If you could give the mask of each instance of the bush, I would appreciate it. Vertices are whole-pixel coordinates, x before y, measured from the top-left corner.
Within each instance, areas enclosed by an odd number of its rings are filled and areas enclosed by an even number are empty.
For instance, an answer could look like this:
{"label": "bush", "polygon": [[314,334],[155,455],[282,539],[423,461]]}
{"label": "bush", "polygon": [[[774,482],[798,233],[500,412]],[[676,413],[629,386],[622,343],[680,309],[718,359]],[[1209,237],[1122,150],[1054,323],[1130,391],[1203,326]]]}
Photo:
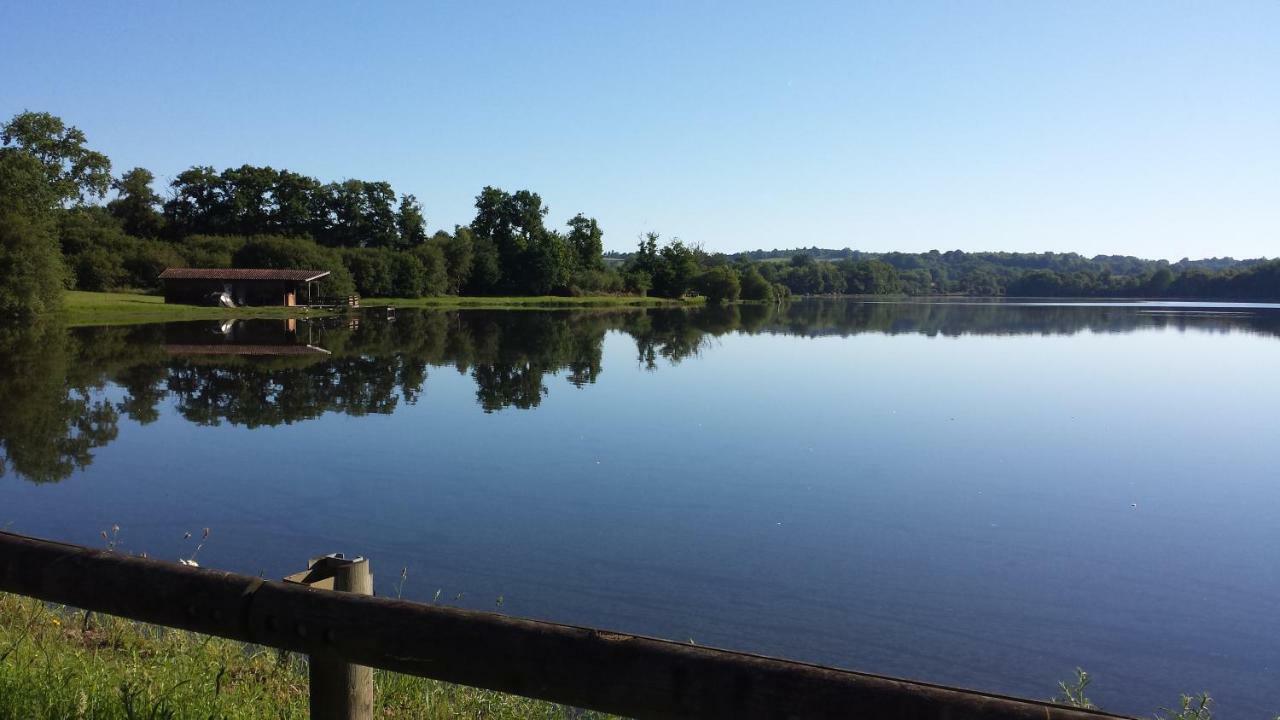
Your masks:
{"label": "bush", "polygon": [[[452,282],[449,272],[449,266],[445,249],[438,244],[421,245],[413,251],[413,255],[407,257],[417,261],[421,267],[422,276],[420,290],[412,297],[425,296],[436,296],[446,294],[450,289]],[[471,263],[468,257],[467,264]]]}
{"label": "bush", "polygon": [[569,285],[571,294],[615,294],[624,291],[624,279],[617,271],[588,269],[576,271],[571,277]]}
{"label": "bush", "polygon": [[221,236],[195,235],[173,245],[188,267],[207,268],[229,268],[234,266],[234,255],[247,243],[247,238],[240,236]]}
{"label": "bush", "polygon": [[647,272],[641,271],[626,272],[623,276],[623,284],[626,292],[644,297],[652,287],[652,278]]}
{"label": "bush", "polygon": [[340,251],[343,264],[350,273],[357,292],[363,296],[382,297],[396,296],[394,270],[390,252],[381,249],[355,248]]}
{"label": "bush", "polygon": [[127,275],[126,270],[120,256],[107,248],[94,246],[70,258],[76,288],[91,291],[104,291],[117,288],[124,282]]}
{"label": "bush", "polygon": [[769,302],[775,299],[773,287],[760,273],[756,267],[752,266],[741,273],[741,299],[748,301],[756,301]]}
{"label": "bush", "polygon": [[123,283],[136,288],[154,288],[159,286],[158,276],[167,267],[182,267],[187,264],[171,243],[155,240],[137,240],[131,243],[123,258],[123,267],[126,273]]}
{"label": "bush", "polygon": [[719,266],[706,271],[697,277],[695,285],[710,303],[733,302],[738,300],[741,293],[741,286],[738,271],[725,266]]}
{"label": "bush", "polygon": [[330,271],[330,275],[322,281],[321,290],[322,295],[341,296],[356,293],[355,284],[338,251],[333,249],[319,246],[309,239],[271,236],[255,236],[247,239],[231,260],[233,267],[245,268],[296,269],[309,269]]}

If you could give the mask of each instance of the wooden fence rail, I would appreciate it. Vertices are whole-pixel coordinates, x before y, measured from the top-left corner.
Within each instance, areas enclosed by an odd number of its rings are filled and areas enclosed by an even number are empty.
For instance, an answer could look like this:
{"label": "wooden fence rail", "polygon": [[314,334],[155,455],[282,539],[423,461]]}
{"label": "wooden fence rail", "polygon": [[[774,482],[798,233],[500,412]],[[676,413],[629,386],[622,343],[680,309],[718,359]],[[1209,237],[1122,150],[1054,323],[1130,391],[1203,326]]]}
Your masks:
{"label": "wooden fence rail", "polygon": [[599,630],[332,591],[213,570],[190,567],[0,532],[0,590],[112,615],[382,669],[639,718],[852,718],[1083,720],[1119,716],[1039,702]]}

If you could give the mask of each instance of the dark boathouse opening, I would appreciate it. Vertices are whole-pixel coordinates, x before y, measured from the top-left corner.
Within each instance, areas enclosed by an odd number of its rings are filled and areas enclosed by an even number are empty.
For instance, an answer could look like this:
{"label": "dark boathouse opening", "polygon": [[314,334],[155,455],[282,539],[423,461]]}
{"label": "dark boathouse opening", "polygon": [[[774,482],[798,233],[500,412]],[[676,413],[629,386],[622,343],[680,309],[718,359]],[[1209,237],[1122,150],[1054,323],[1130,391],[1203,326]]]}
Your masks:
{"label": "dark boathouse opening", "polygon": [[198,305],[211,305],[290,306],[311,304],[312,298],[319,298],[318,281],[329,275],[329,271],[291,269],[267,269],[167,268],[158,277],[163,282],[165,302]]}

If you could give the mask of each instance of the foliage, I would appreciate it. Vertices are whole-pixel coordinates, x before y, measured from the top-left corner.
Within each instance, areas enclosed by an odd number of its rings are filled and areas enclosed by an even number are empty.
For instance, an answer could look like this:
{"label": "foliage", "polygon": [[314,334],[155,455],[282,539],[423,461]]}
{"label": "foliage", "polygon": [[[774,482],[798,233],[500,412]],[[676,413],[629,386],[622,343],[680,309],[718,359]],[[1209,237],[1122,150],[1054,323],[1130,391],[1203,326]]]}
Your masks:
{"label": "foliage", "polygon": [[420,204],[413,194],[402,195],[396,217],[396,227],[399,247],[415,247],[425,242],[427,238],[426,227],[426,220]]}
{"label": "foliage", "polygon": [[88,197],[103,197],[111,185],[110,160],[103,154],[85,147],[86,135],[75,126],[68,126],[59,118],[49,113],[27,111],[16,115],[0,130],[0,138],[6,148],[10,147],[37,160],[42,167],[48,189],[58,203],[82,202]]}
{"label": "foliage", "polygon": [[525,189],[511,193],[488,185],[476,198],[476,215],[470,227],[473,238],[473,291],[539,295],[551,293],[568,293],[571,276],[579,269],[601,269],[602,234],[596,222],[579,214],[569,222],[570,234],[566,237],[547,229],[543,223],[548,211],[539,195]]}
{"label": "foliage", "polygon": [[627,272],[638,278],[648,276],[653,294],[667,298],[681,298],[692,288],[693,281],[700,269],[700,253],[676,238],[659,249],[660,234],[651,231],[641,239],[638,250],[627,267]]}
{"label": "foliage", "polygon": [[574,262],[577,268],[583,270],[604,271],[603,252],[603,233],[595,219],[586,217],[580,213],[568,222],[570,231],[567,237],[567,241],[574,254]]}
{"label": "foliage", "polygon": [[0,149],[0,317],[33,315],[54,310],[59,306],[66,273],[59,251],[52,208],[57,196],[50,188],[40,163],[30,155],[8,148]]}
{"label": "foliage", "polygon": [[[169,182],[170,198],[162,204],[151,172],[138,166],[112,180],[108,158],[85,147],[85,134],[49,113],[23,112],[4,125],[2,154],[35,163],[20,171],[17,160],[6,160],[5,183],[28,178],[18,197],[42,196],[38,203],[9,199],[0,222],[4,256],[19,276],[0,279],[0,313],[39,312],[57,304],[51,289],[67,281],[78,289],[154,288],[164,266],[245,267],[266,251],[260,246],[245,252],[246,237],[291,238],[286,249],[278,243],[269,254],[273,262],[306,263],[332,272],[324,293],[428,297],[443,294],[530,296],[620,292],[678,299],[695,290],[760,302],[797,295],[935,295],[1082,297],[1155,297],[1256,300],[1280,299],[1280,260],[1216,258],[1172,263],[1115,255],[1087,258],[1074,253],[865,252],[817,247],[713,255],[677,239],[662,245],[656,232],[645,235],[635,253],[603,253],[603,231],[595,219],[578,212],[559,233],[545,225],[549,210],[537,192],[485,186],[477,196],[472,223],[428,236],[424,211],[414,194],[399,194],[385,181],[355,179],[327,182],[287,170],[247,164],[227,169],[193,165]],[[110,187],[116,195],[104,208],[84,206],[85,198],[102,197]],[[49,220],[58,223],[58,243],[49,243]]]}
{"label": "foliage", "polygon": [[294,269],[328,269],[331,274],[325,279],[324,292],[336,296],[355,294],[355,284],[342,259],[342,255],[336,250],[320,246],[306,239],[269,236],[249,237],[232,257],[232,266],[243,268]]}
{"label": "foliage", "polygon": [[741,299],[748,301],[764,302],[773,301],[775,297],[773,285],[763,277],[758,268],[753,265],[749,265],[740,273]]}
{"label": "foliage", "polygon": [[155,176],[149,171],[139,166],[130,170],[112,182],[112,187],[117,193],[117,198],[111,201],[107,206],[111,214],[120,220],[124,232],[130,235],[143,238],[154,238],[159,236],[163,229],[163,218],[157,209],[163,199],[151,187]]}
{"label": "foliage", "polygon": [[901,293],[902,285],[894,269],[886,263],[876,260],[868,260],[856,261],[848,260],[837,264],[838,269],[844,277],[844,291],[850,294],[861,295],[880,295]]}
{"label": "foliage", "polygon": [[[1208,692],[1203,692],[1193,695],[1181,694],[1177,708],[1162,708],[1155,713],[1154,720],[1213,720],[1212,699]],[[1096,705],[1085,696],[1084,692],[1092,679],[1084,669],[1076,668],[1074,680],[1059,682],[1060,693],[1049,701],[1059,704],[1086,709],[1099,709]]]}
{"label": "foliage", "polygon": [[1058,685],[1061,692],[1050,700],[1056,703],[1086,709],[1096,709],[1096,705],[1085,696],[1085,690],[1092,680],[1086,671],[1080,668],[1075,669],[1075,678],[1070,681],[1060,681]]}
{"label": "foliage", "polygon": [[1156,720],[1212,720],[1213,714],[1211,707],[1212,699],[1207,691],[1191,696],[1185,694],[1180,696],[1178,707],[1172,709],[1163,707],[1156,715]]}
{"label": "foliage", "polygon": [[[132,720],[136,718],[255,720],[308,717],[308,669],[302,656],[176,630],[168,630],[98,614],[87,616],[82,612],[0,594],[0,720],[62,720],[66,718],[92,718],[96,720]],[[599,714],[515,696],[375,670],[375,717],[436,719],[455,718],[502,720],[521,718],[602,718]]]}
{"label": "foliage", "polygon": [[733,268],[725,266],[716,266],[699,275],[695,284],[699,291],[712,303],[736,302],[741,294],[741,284],[738,272]]}

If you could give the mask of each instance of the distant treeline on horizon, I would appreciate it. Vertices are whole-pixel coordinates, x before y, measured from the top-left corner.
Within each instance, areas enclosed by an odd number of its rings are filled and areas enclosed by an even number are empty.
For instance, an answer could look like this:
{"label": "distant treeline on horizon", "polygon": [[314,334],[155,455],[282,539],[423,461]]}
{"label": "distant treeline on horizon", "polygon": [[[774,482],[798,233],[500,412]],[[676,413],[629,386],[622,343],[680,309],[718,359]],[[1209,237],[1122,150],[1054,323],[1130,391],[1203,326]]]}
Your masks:
{"label": "distant treeline on horizon", "polygon": [[851,250],[756,251],[727,255],[647,232],[633,253],[603,253],[603,230],[595,219],[579,212],[557,229],[546,224],[549,210],[537,192],[484,187],[477,196],[473,221],[428,235],[424,209],[412,194],[397,194],[389,182],[352,179],[328,183],[287,170],[248,165],[236,168],[190,167],[169,183],[167,200],[154,190],[155,175],[141,167],[113,176],[108,156],[88,148],[83,132],[48,113],[22,112],[4,125],[0,150],[0,268],[0,317],[56,310],[63,290],[154,290],[165,267],[307,268],[330,271],[326,292],[369,296],[650,294],[671,299],[697,292],[712,301],[778,301],[794,294],[1167,297],[1245,299],[1280,299],[1280,261],[1215,259],[1174,263],[1113,256],[1088,258],[1072,253],[867,253]]}

